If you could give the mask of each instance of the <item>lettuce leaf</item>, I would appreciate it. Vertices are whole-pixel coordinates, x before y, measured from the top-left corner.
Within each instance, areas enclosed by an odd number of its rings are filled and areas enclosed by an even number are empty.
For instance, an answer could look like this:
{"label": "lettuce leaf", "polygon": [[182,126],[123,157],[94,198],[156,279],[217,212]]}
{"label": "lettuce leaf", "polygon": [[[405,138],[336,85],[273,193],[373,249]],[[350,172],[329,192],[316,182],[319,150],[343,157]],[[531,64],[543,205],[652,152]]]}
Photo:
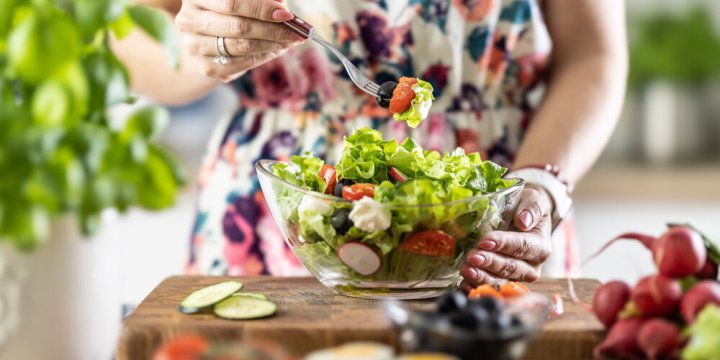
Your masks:
{"label": "lettuce leaf", "polygon": [[415,98],[412,100],[410,108],[406,111],[402,113],[397,113],[392,116],[397,121],[406,121],[411,128],[415,128],[421,124],[435,99],[433,95],[433,88],[431,84],[418,78],[418,83],[412,87],[416,94]]}
{"label": "lettuce leaf", "polygon": [[690,336],[690,340],[682,352],[682,359],[689,360],[712,359],[716,359],[720,358],[720,321],[720,307],[713,305],[707,305],[701,312],[694,323],[686,329],[686,333]]}
{"label": "lettuce leaf", "polygon": [[291,156],[289,164],[281,163],[275,164],[273,167],[274,174],[289,183],[300,186],[307,189],[320,192],[324,192],[326,185],[324,181],[319,175],[321,169],[324,163],[323,159],[313,157],[311,152],[304,152],[301,156],[295,155]]}
{"label": "lettuce leaf", "polygon": [[388,179],[389,168],[387,164],[387,155],[396,152],[398,145],[394,140],[384,141],[380,132],[369,128],[361,128],[345,138],[344,145],[340,160],[336,167],[338,178],[345,178],[350,179],[358,183],[371,183],[378,184]]}

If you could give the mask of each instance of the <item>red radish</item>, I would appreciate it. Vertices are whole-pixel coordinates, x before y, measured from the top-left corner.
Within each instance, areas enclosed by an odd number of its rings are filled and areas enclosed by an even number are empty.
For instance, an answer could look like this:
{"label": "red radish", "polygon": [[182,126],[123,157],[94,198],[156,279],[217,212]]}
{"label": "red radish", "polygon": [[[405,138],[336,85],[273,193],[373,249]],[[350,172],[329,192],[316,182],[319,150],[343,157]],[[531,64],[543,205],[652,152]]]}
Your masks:
{"label": "red radish", "polygon": [[694,285],[683,297],[680,304],[681,314],[687,324],[692,324],[699,313],[709,304],[714,304],[720,306],[720,283],[710,280],[704,280]]}
{"label": "red radish", "polygon": [[679,226],[668,229],[657,241],[653,247],[653,255],[654,261],[658,268],[660,274],[676,278],[684,277],[693,275],[699,272],[703,267],[706,261],[707,255],[707,250],[701,236],[696,231],[684,226]]}
{"label": "red radish", "polygon": [[676,353],[682,345],[682,341],[678,327],[671,322],[660,318],[655,318],[644,323],[640,329],[638,335],[638,345],[648,359],[653,360],[660,358],[677,358]]}
{"label": "red radish", "polygon": [[366,276],[373,274],[379,270],[381,263],[381,259],[377,252],[374,249],[367,245],[359,242],[347,242],[338,249],[338,256],[343,263],[361,275]]}
{"label": "red radish", "polygon": [[614,359],[619,357],[622,358],[631,358],[640,353],[640,349],[637,340],[638,333],[643,324],[644,320],[637,318],[626,319],[621,320],[614,324],[601,344],[594,349],[594,357],[602,359],[605,356],[609,356]]}
{"label": "red radish", "polygon": [[598,251],[585,261],[586,262],[596,257],[617,241],[623,239],[628,239],[637,240],[653,252],[653,259],[661,274],[676,278],[689,276],[695,274],[703,268],[707,254],[707,250],[700,234],[689,227],[683,226],[674,226],[669,229],[659,238],[644,234],[633,232],[622,234],[611,240],[607,243]]}
{"label": "red radish", "polygon": [[706,279],[713,280],[717,280],[718,276],[718,265],[714,262],[708,257],[705,264],[701,270],[696,275],[697,278],[701,280]]}
{"label": "red radish", "polygon": [[389,172],[390,174],[397,182],[402,183],[408,180],[408,176],[403,173],[398,169],[394,167],[391,167]]}
{"label": "red radish", "polygon": [[676,310],[682,296],[682,291],[680,283],[678,281],[662,275],[651,275],[640,280],[631,293],[631,298],[636,307],[644,317],[664,317],[669,315]]}
{"label": "red radish", "polygon": [[652,250],[654,244],[657,239],[653,236],[640,233],[632,232],[628,232],[617,236],[609,241],[604,245],[597,251],[584,261],[584,264],[595,258],[604,252],[608,248],[617,241],[625,239],[636,240],[640,242],[644,246],[648,249]]}
{"label": "red radish", "polygon": [[597,289],[594,295],[592,307],[593,311],[596,316],[606,327],[610,328],[618,320],[618,315],[627,303],[630,297],[631,289],[626,283],[617,280],[608,282]]}

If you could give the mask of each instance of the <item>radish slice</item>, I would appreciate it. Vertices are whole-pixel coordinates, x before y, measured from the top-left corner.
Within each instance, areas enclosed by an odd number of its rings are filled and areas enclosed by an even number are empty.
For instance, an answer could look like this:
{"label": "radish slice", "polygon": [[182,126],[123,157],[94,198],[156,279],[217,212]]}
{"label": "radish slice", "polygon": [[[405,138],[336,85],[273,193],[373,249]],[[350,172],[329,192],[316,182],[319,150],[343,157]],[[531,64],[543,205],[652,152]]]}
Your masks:
{"label": "radish slice", "polygon": [[359,242],[347,242],[338,249],[338,255],[343,263],[361,275],[366,276],[371,275],[378,271],[381,265],[381,259],[377,252],[369,246]]}
{"label": "radish slice", "polygon": [[403,173],[398,169],[394,167],[391,167],[389,172],[392,177],[398,182],[402,183],[408,180],[408,176]]}

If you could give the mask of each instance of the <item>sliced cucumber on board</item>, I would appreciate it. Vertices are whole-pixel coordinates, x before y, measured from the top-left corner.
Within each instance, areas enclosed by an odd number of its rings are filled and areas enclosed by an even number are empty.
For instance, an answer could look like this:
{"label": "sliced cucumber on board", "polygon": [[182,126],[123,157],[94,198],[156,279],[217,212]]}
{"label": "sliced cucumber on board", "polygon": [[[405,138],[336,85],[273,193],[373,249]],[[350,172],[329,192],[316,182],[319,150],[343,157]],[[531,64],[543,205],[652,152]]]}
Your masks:
{"label": "sliced cucumber on board", "polygon": [[178,308],[181,313],[191,314],[201,312],[208,309],[219,302],[231,296],[243,287],[242,283],[235,281],[227,281],[202,288],[190,293],[180,304]]}
{"label": "sliced cucumber on board", "polygon": [[214,314],[222,318],[237,320],[245,320],[261,318],[273,315],[277,310],[277,305],[269,301],[247,296],[232,296],[214,305]]}

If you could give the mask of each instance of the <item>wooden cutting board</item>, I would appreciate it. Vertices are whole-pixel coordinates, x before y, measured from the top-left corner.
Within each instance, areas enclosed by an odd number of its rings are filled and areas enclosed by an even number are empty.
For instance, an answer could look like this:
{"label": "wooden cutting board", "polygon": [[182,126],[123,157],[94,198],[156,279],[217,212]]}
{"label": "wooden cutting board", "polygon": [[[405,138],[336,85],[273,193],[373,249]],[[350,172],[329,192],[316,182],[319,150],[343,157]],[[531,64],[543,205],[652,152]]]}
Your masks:
{"label": "wooden cutting board", "polygon": [[[242,278],[177,276],[166,279],[150,294],[124,322],[117,350],[117,359],[122,360],[149,359],[159,344],[179,334],[190,333],[198,334],[214,340],[244,340],[262,339],[277,342],[296,355],[303,355],[313,350],[360,340],[387,343],[397,347],[397,340],[388,321],[384,317],[376,301],[351,298],[336,294],[313,278],[292,278],[262,277]],[[564,299],[565,313],[560,317],[548,321],[542,332],[526,353],[526,359],[582,359],[591,358],[593,347],[602,339],[603,327],[591,314],[572,302],[567,295],[567,281],[559,279],[542,279],[528,286],[534,291],[547,294],[560,294]],[[211,314],[189,315],[182,314],[177,311],[178,304],[187,294],[196,289],[229,279],[243,282],[245,291],[265,293],[273,302],[279,304],[276,316],[267,319],[247,321],[233,321],[220,319]],[[596,280],[580,279],[573,282],[581,300],[590,304],[595,289],[601,284]],[[430,301],[412,301],[411,306],[422,307],[431,305]]]}

